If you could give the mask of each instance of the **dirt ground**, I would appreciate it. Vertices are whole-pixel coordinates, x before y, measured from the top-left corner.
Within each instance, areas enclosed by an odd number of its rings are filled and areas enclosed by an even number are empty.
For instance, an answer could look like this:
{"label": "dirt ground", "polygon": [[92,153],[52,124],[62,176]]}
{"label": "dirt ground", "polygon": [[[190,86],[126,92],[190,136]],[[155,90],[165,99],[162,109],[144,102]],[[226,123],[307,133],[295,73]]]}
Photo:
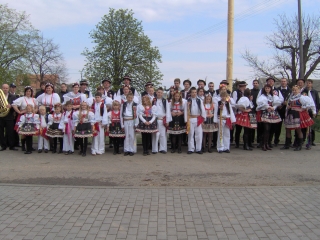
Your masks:
{"label": "dirt ground", "polygon": [[112,155],[112,149],[107,149],[105,155],[80,157],[77,153],[69,155],[46,153],[26,155],[21,151],[15,152],[7,150],[0,153],[0,183],[42,184],[47,185],[111,186],[123,187],[130,186],[163,186],[203,187],[218,186],[277,186],[320,185],[320,145],[308,151],[304,149],[298,153],[291,150],[282,151],[279,146],[271,151],[264,152],[256,148],[252,152],[231,148],[231,153],[206,153],[202,155],[196,154],[187,155],[185,146],[182,154],[172,153],[143,156],[139,146],[139,152],[133,156]]}

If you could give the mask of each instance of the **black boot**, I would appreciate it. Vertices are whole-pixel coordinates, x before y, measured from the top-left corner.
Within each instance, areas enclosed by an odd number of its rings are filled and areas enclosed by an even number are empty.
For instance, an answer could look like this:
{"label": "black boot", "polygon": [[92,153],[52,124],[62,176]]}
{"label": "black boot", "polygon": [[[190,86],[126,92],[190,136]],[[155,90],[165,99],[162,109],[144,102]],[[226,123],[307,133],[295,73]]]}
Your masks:
{"label": "black boot", "polygon": [[252,147],[251,149],[248,145],[248,136],[243,136],[244,146],[243,144],[243,149],[246,150],[252,151]]}
{"label": "black boot", "polygon": [[26,151],[26,140],[25,139],[21,139],[21,149],[22,151]]}
{"label": "black boot", "polygon": [[286,138],[284,146],[281,148],[279,149],[284,150],[291,148],[290,147],[291,138]]}
{"label": "black boot", "polygon": [[303,142],[303,138],[298,138],[297,143],[297,147],[293,150],[296,151],[300,151],[302,149],[302,145],[304,141]]}

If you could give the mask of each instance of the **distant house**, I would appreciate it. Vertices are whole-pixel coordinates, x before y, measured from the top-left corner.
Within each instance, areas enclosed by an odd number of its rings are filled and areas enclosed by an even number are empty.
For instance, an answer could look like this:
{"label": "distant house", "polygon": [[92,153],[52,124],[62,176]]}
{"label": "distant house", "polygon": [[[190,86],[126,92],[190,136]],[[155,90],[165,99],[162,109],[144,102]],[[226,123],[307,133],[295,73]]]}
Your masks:
{"label": "distant house", "polygon": [[[40,80],[39,82],[40,77],[39,75],[35,75],[29,74],[27,77],[29,84],[34,90],[34,92],[36,92],[40,90]],[[45,75],[43,79],[44,82],[49,82],[53,84],[56,90],[60,89],[60,80],[58,75]],[[25,86],[24,86],[19,83],[23,82],[18,77],[16,82],[17,88],[17,93],[18,93],[22,94],[24,90],[23,90]]]}

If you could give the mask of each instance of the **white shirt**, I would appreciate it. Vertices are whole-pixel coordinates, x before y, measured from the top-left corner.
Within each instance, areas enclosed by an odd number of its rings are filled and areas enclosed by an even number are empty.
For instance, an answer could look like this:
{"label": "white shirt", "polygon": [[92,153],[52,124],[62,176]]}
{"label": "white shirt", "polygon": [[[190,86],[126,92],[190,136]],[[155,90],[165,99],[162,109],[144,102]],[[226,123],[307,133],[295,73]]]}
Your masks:
{"label": "white shirt", "polygon": [[37,101],[39,102],[39,105],[42,105],[46,107],[50,107],[52,108],[55,104],[60,103],[60,97],[57,93],[49,94],[51,95],[44,93],[42,94],[37,97]]}
{"label": "white shirt", "polygon": [[34,98],[30,97],[26,97],[25,96],[21,97],[13,101],[12,105],[15,106],[20,107],[20,110],[25,110],[27,105],[32,105],[34,107],[38,105],[38,101]]}

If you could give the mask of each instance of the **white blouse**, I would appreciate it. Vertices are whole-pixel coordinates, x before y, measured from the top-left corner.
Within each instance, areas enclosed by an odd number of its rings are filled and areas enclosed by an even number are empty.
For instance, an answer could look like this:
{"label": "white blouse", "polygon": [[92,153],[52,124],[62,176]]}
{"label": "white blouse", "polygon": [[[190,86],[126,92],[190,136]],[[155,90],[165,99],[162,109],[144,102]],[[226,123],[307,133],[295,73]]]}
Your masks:
{"label": "white blouse", "polygon": [[32,123],[36,124],[36,128],[39,129],[39,123],[40,123],[39,119],[39,115],[37,114],[29,113],[25,113],[27,114],[22,115],[18,124],[20,128],[24,123]]}
{"label": "white blouse", "polygon": [[25,110],[27,105],[31,105],[35,108],[37,105],[38,107],[38,102],[35,98],[29,97],[22,96],[24,97],[19,97],[19,98],[13,101],[12,105],[15,106],[19,107],[21,111],[22,110]]}
{"label": "white blouse", "polygon": [[[85,110],[81,110],[83,115],[85,114],[89,114],[83,119],[83,123],[87,123],[90,122],[92,126],[93,125],[95,124],[94,113],[88,110],[89,111]],[[75,128],[78,125],[81,119],[79,119],[79,111],[77,111],[73,113],[73,121]]]}
{"label": "white blouse", "polygon": [[[137,113],[139,118],[143,123],[147,122],[145,118],[143,117],[147,117],[145,115],[145,108],[141,103],[139,106],[138,104]],[[152,117],[150,121],[148,122],[152,123],[153,123],[153,122],[156,118],[157,108],[156,106],[152,106],[151,109],[151,113]]]}
{"label": "white blouse", "polygon": [[39,103],[39,105],[42,105],[46,107],[51,107],[52,109],[54,105],[58,103],[60,103],[60,97],[57,93],[49,94],[51,95],[44,93],[42,94],[41,95],[37,97],[37,99]]}

